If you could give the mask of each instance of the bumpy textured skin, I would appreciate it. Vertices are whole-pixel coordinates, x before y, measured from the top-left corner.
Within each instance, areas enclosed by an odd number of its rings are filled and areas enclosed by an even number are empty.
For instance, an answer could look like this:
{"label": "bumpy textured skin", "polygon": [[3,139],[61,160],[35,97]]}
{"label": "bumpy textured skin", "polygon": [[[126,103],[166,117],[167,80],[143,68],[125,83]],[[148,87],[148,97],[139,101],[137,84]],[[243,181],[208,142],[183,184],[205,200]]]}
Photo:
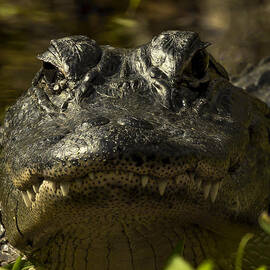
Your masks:
{"label": "bumpy textured skin", "polygon": [[265,103],[231,84],[225,70],[204,49],[209,45],[201,41],[195,32],[166,31],[153,38],[150,42],[135,49],[122,49],[98,45],[95,41],[83,36],[75,36],[51,41],[49,50],[37,57],[44,63],[34,79],[32,85],[7,112],[2,130],[0,197],[3,213],[3,220],[10,242],[38,264],[50,269],[124,270],[159,270],[163,268],[168,257],[181,238],[185,240],[184,256],[197,266],[204,258],[213,257],[219,269],[233,269],[233,256],[242,235],[251,230],[257,235],[249,244],[250,255],[245,258],[244,269],[251,269],[258,264],[270,265],[268,253],[269,238],[261,232],[257,223],[258,215],[268,207],[270,201],[269,142],[269,108]]}

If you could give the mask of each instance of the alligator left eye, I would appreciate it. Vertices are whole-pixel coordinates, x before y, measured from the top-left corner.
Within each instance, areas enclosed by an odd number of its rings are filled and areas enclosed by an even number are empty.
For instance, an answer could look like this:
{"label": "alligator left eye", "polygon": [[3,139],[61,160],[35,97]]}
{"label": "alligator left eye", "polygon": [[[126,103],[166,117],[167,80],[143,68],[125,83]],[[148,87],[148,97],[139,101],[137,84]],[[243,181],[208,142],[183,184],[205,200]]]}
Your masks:
{"label": "alligator left eye", "polygon": [[50,83],[50,84],[55,82],[57,75],[58,70],[55,66],[48,62],[43,62],[43,69],[42,73],[44,76],[47,82]]}
{"label": "alligator left eye", "polygon": [[192,74],[196,77],[198,78],[202,78],[205,74],[207,70],[209,63],[209,54],[204,50],[199,50],[194,56],[191,61]]}

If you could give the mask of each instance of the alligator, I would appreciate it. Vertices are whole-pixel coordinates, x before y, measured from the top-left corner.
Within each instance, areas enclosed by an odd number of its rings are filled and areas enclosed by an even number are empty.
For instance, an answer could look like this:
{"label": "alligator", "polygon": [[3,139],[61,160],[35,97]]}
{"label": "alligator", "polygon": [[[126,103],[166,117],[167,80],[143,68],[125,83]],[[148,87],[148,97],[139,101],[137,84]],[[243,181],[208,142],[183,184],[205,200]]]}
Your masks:
{"label": "alligator", "polygon": [[261,212],[269,208],[270,196],[270,111],[266,103],[254,95],[238,86],[259,89],[257,80],[248,85],[241,78],[232,84],[226,71],[206,49],[210,44],[202,41],[197,33],[189,31],[164,31],[145,44],[131,49],[117,48],[107,45],[99,45],[92,39],[79,35],[52,40],[47,51],[37,56],[43,65],[33,79],[32,85],[7,111],[1,131],[1,162],[0,199],[2,206],[2,218],[9,242],[23,253],[39,267],[52,270],[119,270],[162,270],[168,257],[181,240],[185,242],[184,257],[194,265],[198,265],[206,258],[214,258],[217,269],[233,269],[235,254],[240,239],[247,232],[252,232],[256,236],[249,242],[243,262],[245,270],[262,264],[270,266],[269,246],[270,238],[261,231],[257,221]]}

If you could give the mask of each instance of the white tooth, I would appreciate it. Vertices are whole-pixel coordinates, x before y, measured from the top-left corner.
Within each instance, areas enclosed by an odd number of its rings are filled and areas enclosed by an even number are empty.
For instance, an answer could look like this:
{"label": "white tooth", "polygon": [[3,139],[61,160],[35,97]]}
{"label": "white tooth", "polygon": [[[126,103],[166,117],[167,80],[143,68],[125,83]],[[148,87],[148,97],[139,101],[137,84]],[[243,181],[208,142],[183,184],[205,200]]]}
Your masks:
{"label": "white tooth", "polygon": [[26,191],[22,191],[22,197],[26,206],[29,207],[31,207],[32,204],[31,201],[30,201]]}
{"label": "white tooth", "polygon": [[211,183],[207,183],[204,187],[203,189],[204,191],[204,198],[207,199],[208,198],[211,187]]}
{"label": "white tooth", "polygon": [[214,184],[213,185],[211,189],[210,192],[211,201],[214,203],[216,199],[220,186],[220,182],[218,182]]}
{"label": "white tooth", "polygon": [[161,181],[163,182],[159,182],[158,186],[159,184],[159,191],[161,196],[164,196],[162,195],[166,192],[165,191],[167,185],[167,181]]}
{"label": "white tooth", "polygon": [[55,193],[57,191],[57,187],[56,183],[52,181],[48,181],[50,186],[51,186],[52,189]]}
{"label": "white tooth", "polygon": [[38,184],[34,184],[33,187],[34,192],[37,193],[39,192],[39,189],[41,184],[39,182]]}
{"label": "white tooth", "polygon": [[197,185],[198,189],[200,189],[202,183],[202,179],[200,178],[199,177]]}
{"label": "white tooth", "polygon": [[90,175],[89,176],[91,180],[95,180],[95,176],[93,172],[92,172],[88,174]]}
{"label": "white tooth", "polygon": [[62,192],[63,196],[67,196],[69,192],[69,190],[70,184],[68,183],[60,183],[60,188]]}
{"label": "white tooth", "polygon": [[142,185],[144,188],[147,184],[149,180],[149,177],[145,175],[144,176],[143,175],[141,179],[142,183]]}
{"label": "white tooth", "polygon": [[134,173],[133,172],[129,172],[128,176],[129,180],[130,183],[132,181],[134,177]]}
{"label": "white tooth", "polygon": [[35,201],[35,193],[31,190],[27,190],[27,194],[30,202]]}
{"label": "white tooth", "polygon": [[182,176],[180,175],[178,176],[177,176],[175,180],[177,185],[181,182]]}

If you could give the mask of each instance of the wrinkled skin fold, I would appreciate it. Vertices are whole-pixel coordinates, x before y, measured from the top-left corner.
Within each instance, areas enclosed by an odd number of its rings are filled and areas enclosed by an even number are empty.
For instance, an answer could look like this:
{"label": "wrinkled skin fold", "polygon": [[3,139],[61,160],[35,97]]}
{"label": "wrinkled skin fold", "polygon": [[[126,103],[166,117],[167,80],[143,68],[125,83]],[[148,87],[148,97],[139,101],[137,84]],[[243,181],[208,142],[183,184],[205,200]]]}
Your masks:
{"label": "wrinkled skin fold", "polygon": [[254,232],[256,236],[249,244],[244,261],[244,269],[250,269],[261,264],[270,265],[268,250],[270,240],[259,228],[257,219],[261,212],[268,209],[270,200],[269,143],[269,108],[264,102],[231,84],[225,70],[206,50],[208,43],[202,42],[196,33],[185,31],[167,31],[153,38],[149,43],[133,49],[124,49],[102,46],[85,36],[76,36],[53,40],[46,52],[37,57],[43,62],[40,71],[35,75],[31,87],[11,106],[6,114],[0,140],[2,146],[1,160],[0,196],[3,220],[9,241],[37,264],[47,269],[124,270],[162,270],[168,257],[181,239],[185,239],[184,257],[196,266],[206,258],[215,258],[218,269],[233,269],[234,253],[241,237],[247,232]]}

